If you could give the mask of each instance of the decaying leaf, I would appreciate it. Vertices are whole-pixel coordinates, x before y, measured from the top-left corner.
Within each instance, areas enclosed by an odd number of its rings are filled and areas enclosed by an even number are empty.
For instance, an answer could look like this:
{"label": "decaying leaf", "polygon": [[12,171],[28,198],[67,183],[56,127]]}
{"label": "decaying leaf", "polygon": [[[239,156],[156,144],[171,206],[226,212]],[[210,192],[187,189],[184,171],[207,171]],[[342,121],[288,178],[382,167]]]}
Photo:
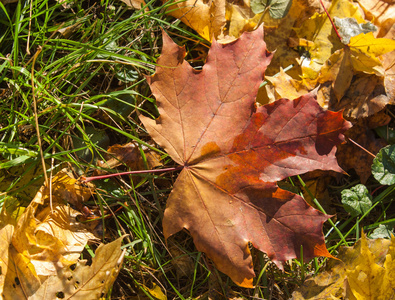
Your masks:
{"label": "decaying leaf", "polygon": [[395,3],[392,1],[380,0],[376,1],[368,0],[358,0],[358,4],[362,7],[365,13],[367,18],[380,28],[380,30],[378,33],[378,37],[382,37],[386,36],[388,32],[392,29],[395,22]]}
{"label": "decaying leaf", "polygon": [[[365,149],[362,149],[351,142],[339,145],[337,155],[338,163],[345,171],[349,171],[350,169],[354,169],[359,177],[360,177],[361,183],[365,183],[371,175],[371,168],[374,156],[380,149],[386,145],[385,139],[377,138],[373,129],[385,125],[390,121],[390,117],[383,112],[381,112],[371,116],[368,118],[362,118],[357,121],[359,122],[354,123],[352,128],[346,132],[345,136],[354,141]],[[369,154],[370,151],[373,155]]]}
{"label": "decaying leaf", "polygon": [[376,26],[369,22],[360,24],[353,18],[341,18],[335,17],[334,16],[333,21],[335,25],[338,29],[338,34],[339,32],[342,42],[346,45],[350,43],[351,36],[352,37],[353,37],[363,33],[373,32],[377,30]]}
{"label": "decaying leaf", "polygon": [[305,281],[301,288],[294,292],[292,299],[295,300],[307,299],[312,300],[355,299],[359,300],[372,299],[393,299],[395,287],[395,238],[393,235],[391,240],[383,239],[369,239],[363,234],[360,240],[352,247],[342,247],[337,257],[340,260],[331,260],[325,270],[315,277]]}
{"label": "decaying leaf", "polygon": [[141,151],[143,151],[146,158],[147,167],[145,163],[140,151],[140,147],[135,143],[128,143],[123,145],[114,145],[108,148],[107,153],[108,151],[107,160],[105,161],[99,161],[98,164],[99,167],[108,168],[114,168],[123,164],[125,164],[132,170],[152,169],[162,165],[160,162],[160,155],[152,151],[145,146],[141,146]]}
{"label": "decaying leaf", "polygon": [[124,3],[129,7],[136,9],[140,9],[145,5],[145,1],[143,0],[120,0]]}
{"label": "decaying leaf", "polygon": [[[4,205],[1,216],[1,227],[0,232],[1,240],[0,265],[1,269],[0,280],[3,299],[39,299],[37,292],[42,289],[43,284],[47,284],[47,280],[52,277],[61,280],[57,277],[73,264],[79,263],[78,259],[88,240],[96,240],[95,236],[89,231],[85,225],[78,222],[76,218],[80,213],[70,207],[66,203],[82,202],[91,197],[91,190],[68,175],[64,170],[55,175],[52,181],[52,198],[49,187],[44,186],[40,189],[31,203],[26,209],[21,209],[9,199]],[[70,282],[66,279],[62,283],[65,287]],[[58,299],[53,294],[46,299]],[[50,197],[52,201],[52,208],[50,204]]]}
{"label": "decaying leaf", "polygon": [[292,4],[292,0],[251,0],[251,7],[252,11],[256,14],[262,13],[267,9],[268,9],[271,17],[275,19],[280,19],[285,17],[286,16],[290,9]]}
{"label": "decaying leaf", "polygon": [[74,268],[63,268],[57,274],[46,279],[31,299],[36,300],[73,299],[94,300],[103,298],[112,286],[119,272],[125,253],[121,248],[123,237],[121,237],[116,240],[108,244],[101,244],[97,249],[90,265],[86,265],[86,261],[79,260],[76,264]]}
{"label": "decaying leaf", "polygon": [[141,115],[142,122],[153,139],[183,168],[168,200],[163,222],[164,234],[166,238],[185,228],[189,231],[198,250],[205,252],[213,261],[218,269],[230,276],[232,280],[242,286],[251,287],[254,274],[249,244],[264,252],[281,268],[284,261],[298,256],[302,244],[305,260],[320,255],[331,256],[326,249],[322,232],[322,224],[329,217],[313,209],[299,196],[278,188],[275,182],[290,176],[316,169],[332,170],[342,172],[335,159],[336,146],[343,141],[343,133],[351,126],[339,113],[323,111],[311,93],[294,100],[282,99],[274,103],[256,108],[255,98],[265,70],[270,61],[271,54],[267,52],[263,38],[263,28],[244,34],[235,42],[224,45],[213,42],[205,65],[201,71],[194,70],[184,59],[185,50],[179,47],[164,34],[164,46],[155,74],[147,80],[157,101],[160,117],[155,120]]}

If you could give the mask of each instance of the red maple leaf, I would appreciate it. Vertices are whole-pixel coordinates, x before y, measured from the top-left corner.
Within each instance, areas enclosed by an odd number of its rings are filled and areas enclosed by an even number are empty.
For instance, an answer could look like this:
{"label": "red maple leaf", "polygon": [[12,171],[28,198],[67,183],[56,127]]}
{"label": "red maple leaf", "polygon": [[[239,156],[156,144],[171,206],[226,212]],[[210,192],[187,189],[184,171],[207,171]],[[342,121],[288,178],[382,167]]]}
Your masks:
{"label": "red maple leaf", "polygon": [[264,252],[281,268],[284,261],[298,257],[302,245],[305,260],[321,255],[330,256],[325,246],[322,225],[329,217],[311,207],[299,196],[279,188],[275,181],[316,169],[342,171],[335,159],[336,146],[343,141],[343,133],[351,126],[339,113],[324,111],[317,103],[313,94],[308,94],[294,100],[281,99],[274,103],[256,108],[255,98],[266,68],[270,62],[272,55],[266,49],[262,27],[256,31],[243,34],[237,41],[225,45],[213,42],[206,63],[201,71],[195,70],[184,60],[185,49],[177,46],[165,33],[163,48],[155,74],[147,79],[157,101],[160,117],[155,120],[141,115],[141,119],[152,138],[183,168],[176,182],[168,200],[163,222],[164,234],[166,238],[185,228],[189,231],[198,250],[206,253],[213,261],[218,269],[231,277],[233,281],[242,286],[251,287],[254,274],[249,246],[249,241],[256,248]]}

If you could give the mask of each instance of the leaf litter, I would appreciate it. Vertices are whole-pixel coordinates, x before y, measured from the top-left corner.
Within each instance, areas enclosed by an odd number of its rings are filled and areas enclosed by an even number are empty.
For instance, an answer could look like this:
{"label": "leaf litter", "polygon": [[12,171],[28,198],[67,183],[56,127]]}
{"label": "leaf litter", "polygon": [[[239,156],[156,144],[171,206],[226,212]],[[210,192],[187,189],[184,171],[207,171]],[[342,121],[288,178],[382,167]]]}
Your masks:
{"label": "leaf litter", "polygon": [[61,170],[52,179],[52,194],[51,198],[49,187],[42,186],[26,209],[21,208],[14,198],[8,198],[2,210],[0,231],[2,246],[0,265],[2,271],[0,277],[0,289],[3,299],[56,299],[73,297],[73,299],[98,299],[107,293],[115,279],[122,263],[123,255],[121,248],[122,237],[117,240],[106,245],[100,245],[90,267],[78,258],[88,242],[99,240],[92,234],[88,225],[78,222],[77,216],[82,214],[71,207],[67,203],[74,205],[78,202],[84,202],[92,196],[92,190],[70,176],[67,171]]}
{"label": "leaf litter", "polygon": [[[210,6],[214,3],[207,11],[207,7],[197,13],[195,8],[188,7],[188,11],[183,11],[183,21],[188,25],[195,29],[209,41],[213,36],[225,42],[229,42],[240,36],[243,31],[249,31],[255,29],[260,22],[265,21],[265,27],[267,35],[265,39],[270,46],[270,50],[277,49],[273,59],[266,72],[272,75],[278,72],[280,64],[282,66],[293,64],[294,66],[289,73],[292,77],[283,71],[279,80],[272,79],[270,82],[274,85],[273,92],[272,101],[282,98],[288,98],[292,99],[302,97],[303,100],[298,99],[295,103],[303,102],[305,95],[315,87],[316,81],[320,85],[317,93],[319,102],[321,106],[337,110],[340,108],[345,108],[345,115],[353,121],[358,120],[362,117],[366,117],[370,118],[383,108],[394,99],[393,94],[394,87],[393,82],[393,75],[391,75],[391,65],[393,67],[393,57],[391,60],[391,52],[385,53],[387,51],[376,52],[357,45],[357,43],[362,41],[362,45],[368,42],[374,45],[378,43],[382,45],[386,45],[388,40],[393,38],[393,14],[390,14],[394,7],[382,1],[372,6],[372,2],[363,0],[359,1],[359,5],[363,8],[365,15],[361,15],[361,18],[357,17],[350,19],[352,23],[356,23],[360,27],[368,20],[378,27],[377,35],[360,35],[365,38],[356,41],[354,37],[354,53],[358,52],[354,61],[366,56],[367,58],[361,66],[353,66],[351,50],[347,47],[352,45],[347,45],[341,49],[332,49],[331,56],[325,61],[325,65],[333,64],[335,66],[325,69],[320,69],[318,73],[320,77],[315,77],[311,80],[311,72],[302,72],[309,60],[304,55],[310,55],[312,48],[316,47],[315,42],[302,37],[295,39],[296,43],[292,48],[289,42],[287,46],[283,41],[289,41],[295,37],[294,31],[294,27],[299,28],[302,23],[316,12],[320,11],[320,6],[316,3],[294,0],[288,13],[288,17],[280,20],[270,20],[274,17],[270,13],[263,16],[258,14],[252,13],[247,1],[240,5],[240,3],[236,5],[220,1],[209,1]],[[52,279],[58,287],[63,284],[60,282],[56,282],[54,270],[57,272],[57,276],[66,280],[72,276],[72,271],[68,265],[76,259],[68,256],[67,247],[62,250],[62,237],[58,240],[51,237],[52,224],[57,222],[62,223],[63,221],[49,219],[41,220],[49,210],[48,206],[42,210],[47,212],[40,214],[40,218],[34,215],[42,209],[42,203],[35,208],[28,207],[26,210],[18,206],[17,201],[13,204],[9,203],[11,200],[7,202],[8,208],[3,210],[1,233],[3,239],[9,247],[2,247],[1,255],[7,259],[11,258],[17,263],[14,265],[26,266],[25,270],[23,274],[28,280],[24,283],[28,287],[24,292],[26,297],[26,291],[35,291],[40,290],[40,293]],[[210,144],[211,146],[201,151],[201,158],[195,157],[195,160],[185,159],[180,163],[185,167],[182,172],[189,171],[188,176],[182,176],[192,178],[192,183],[200,183],[205,167],[210,171],[212,167],[200,163],[207,162],[212,158],[216,159],[222,155],[230,159],[230,164],[225,164],[227,168],[234,169],[229,173],[234,174],[235,165],[239,164],[242,159],[232,157],[232,153],[224,153],[218,145]],[[26,229],[27,235],[27,239],[30,244],[30,239],[34,226],[40,227],[38,237],[43,244],[52,246],[48,248],[40,249],[41,244],[33,249],[39,249],[38,252],[43,258],[48,257],[51,261],[42,261],[36,258],[41,256],[32,256],[28,251],[23,249],[27,247],[22,243],[18,244],[13,237],[15,234],[16,227]],[[112,264],[112,275],[108,284],[102,289],[100,296],[108,290],[108,288],[115,279],[116,274],[122,260],[122,254],[119,255],[119,249],[121,241],[117,240],[115,248],[109,246],[104,252],[109,253],[114,250],[119,258],[117,262]],[[87,274],[90,272],[83,262],[76,261],[78,266],[75,277],[76,279],[73,283],[74,287],[78,286],[84,280],[79,280],[79,274]],[[19,286],[17,281],[12,282],[12,276],[16,271],[10,267],[9,270],[9,276],[1,276],[0,282],[2,289],[5,283]],[[110,159],[111,165],[102,165],[103,169],[107,167],[111,168],[119,166],[120,162],[123,158],[123,154],[121,153]],[[71,212],[70,207],[64,207],[58,206],[55,199],[54,204],[54,213],[60,215],[59,210],[65,210],[67,215],[77,215],[78,211]],[[199,19],[201,30],[190,22],[185,22],[185,16],[190,13],[194,13],[195,19]],[[250,286],[252,273],[251,272],[252,267],[250,264],[248,272],[244,272],[244,279],[241,285]],[[42,223],[38,226],[32,222],[27,222],[26,214],[33,216]],[[364,169],[360,171],[361,181],[366,178],[366,173],[369,167],[367,162]],[[252,108],[249,113],[255,116],[265,110],[259,108]],[[233,195],[233,187],[229,187],[228,183],[223,188],[227,194]],[[198,248],[199,243],[204,244],[199,234],[195,234],[194,238]],[[157,286],[155,286],[151,289],[146,286],[146,290],[155,297]],[[226,227],[234,227],[233,219],[226,218]],[[320,227],[327,217],[318,213],[316,214],[321,221],[316,223],[321,223]],[[371,133],[366,136],[366,143],[369,144],[374,138]],[[250,260],[249,251],[244,244],[241,248]],[[130,146],[128,145],[118,146],[113,147],[113,150],[121,150]],[[53,267],[55,261],[56,267],[60,263],[56,259],[60,260],[63,267],[60,271]],[[235,278],[234,271],[224,271],[240,284]],[[81,203],[79,198],[84,198],[77,192],[78,197],[70,202]],[[270,184],[264,187],[277,191],[282,191]],[[45,281],[44,288],[39,288],[43,278],[49,278],[50,280]],[[62,190],[65,186],[70,189],[76,182],[71,180],[69,185],[63,185]],[[52,253],[59,250],[60,256],[54,259]],[[248,177],[253,177],[261,171],[253,172],[248,173]],[[133,5],[137,8],[144,2],[136,1]],[[348,4],[344,0],[340,6],[343,10]],[[56,295],[62,296],[59,288],[53,291]],[[342,74],[348,68],[355,69],[350,73]],[[85,295],[81,285],[77,290],[82,292],[78,295]],[[181,50],[173,48],[174,53],[182,54]],[[175,199],[174,195],[180,188],[172,193],[169,199]],[[37,271],[35,275],[35,267],[42,275],[37,279]],[[224,181],[231,181],[231,177],[227,174]],[[67,295],[71,295],[73,291],[65,289]],[[183,220],[178,228],[186,227]],[[17,251],[12,243],[14,240],[19,250]],[[215,257],[213,261],[223,269]],[[333,31],[328,39],[334,40]],[[276,3],[286,4],[287,1],[277,1]],[[377,146],[372,152],[376,153],[380,147]],[[159,288],[158,292],[161,299],[163,294]],[[48,294],[48,299],[53,299],[53,294]],[[198,8],[201,3],[198,1],[194,1]],[[177,64],[181,64],[182,58],[178,56],[179,60]],[[300,52],[301,48],[305,50],[303,56]],[[393,49],[391,43],[388,43],[390,47],[389,52]],[[296,200],[300,205],[300,199],[295,198],[291,200]],[[325,255],[325,251],[313,254],[318,254]],[[386,38],[386,40],[381,41],[377,38]],[[68,234],[63,234],[66,236],[65,240],[69,239]],[[276,263],[281,267],[281,260]],[[179,218],[183,218],[173,213],[171,216],[175,215]],[[297,46],[299,53],[294,51]],[[341,171],[338,166],[335,171]],[[181,180],[176,180],[179,186]],[[175,232],[168,232],[167,236]],[[296,250],[291,256],[298,253]],[[248,145],[253,149],[255,150],[254,146]],[[211,19],[214,15],[215,22]],[[354,162],[354,167],[359,163]],[[2,266],[2,271],[7,269]],[[341,147],[350,145],[338,145]],[[48,205],[47,197],[45,204]],[[192,204],[191,210],[195,209]],[[347,91],[346,85],[350,87]],[[333,143],[337,145],[340,141]],[[366,161],[360,158],[359,161]],[[258,182],[261,178],[258,175]],[[232,141],[231,136],[228,141]],[[348,152],[353,153],[353,149]],[[202,174],[200,169],[204,169]],[[217,171],[216,175],[222,171]],[[347,84],[340,85],[342,82]],[[277,106],[273,104],[272,108]],[[45,296],[39,296],[45,299]],[[339,27],[345,26],[340,24]],[[218,46],[215,41],[214,45]],[[263,103],[267,102],[258,100]],[[199,124],[200,120],[195,123]],[[219,163],[216,167],[221,166]],[[306,101],[310,103],[310,99]],[[371,127],[367,130],[371,131]],[[125,158],[125,162],[129,159]],[[279,180],[279,176],[275,180]],[[243,185],[247,182],[243,181]],[[22,250],[22,254],[18,252]],[[35,295],[39,295],[38,291]],[[98,254],[103,252],[98,251]]]}

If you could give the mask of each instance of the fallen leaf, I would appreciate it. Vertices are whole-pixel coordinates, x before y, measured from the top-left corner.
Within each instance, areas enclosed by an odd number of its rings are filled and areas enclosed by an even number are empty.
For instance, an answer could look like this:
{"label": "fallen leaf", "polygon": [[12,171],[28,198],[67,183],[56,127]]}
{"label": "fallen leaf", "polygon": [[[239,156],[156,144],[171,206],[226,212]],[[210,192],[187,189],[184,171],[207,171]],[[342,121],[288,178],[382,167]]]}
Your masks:
{"label": "fallen leaf", "polygon": [[330,110],[344,110],[344,116],[350,119],[356,120],[373,116],[381,111],[389,104],[393,104],[395,98],[389,93],[386,90],[384,78],[374,75],[369,75],[361,73],[355,75],[348,89],[340,101],[332,102],[330,104]]}
{"label": "fallen leaf", "polygon": [[220,270],[230,276],[235,283],[247,287],[252,287],[253,270],[249,244],[264,252],[281,268],[284,261],[297,257],[302,244],[305,261],[319,255],[330,256],[325,246],[321,225],[328,217],[309,206],[301,197],[278,188],[275,182],[290,176],[318,169],[342,172],[335,159],[336,146],[343,141],[343,134],[352,125],[342,118],[342,113],[323,111],[311,93],[293,100],[282,99],[274,103],[256,108],[255,98],[265,70],[270,61],[271,54],[267,52],[263,38],[263,28],[244,34],[235,42],[224,45],[213,42],[205,65],[201,71],[194,70],[184,59],[185,49],[177,46],[168,36],[164,34],[164,44],[155,74],[147,79],[156,98],[160,116],[155,120],[144,116],[140,117],[145,127],[153,139],[164,148],[174,161],[183,166],[168,200],[163,222],[164,234],[166,238],[185,228],[189,231],[198,250],[206,253]]}
{"label": "fallen leaf", "polygon": [[186,0],[172,5],[167,8],[167,13],[174,17],[179,19],[188,26],[195,30],[200,35],[207,40],[211,41],[213,37],[217,38],[221,33],[226,23],[225,12],[226,4],[225,0],[206,1],[200,0]]}
{"label": "fallen leaf", "polygon": [[374,73],[380,76],[384,76],[384,70],[376,70],[376,66],[382,66],[381,61],[377,58],[384,54],[391,52],[395,50],[395,40],[384,38],[375,38],[372,32],[365,34],[362,33],[356,36],[351,37],[349,45],[352,53],[355,58],[352,63],[353,67],[356,71],[364,72],[370,74]]}
{"label": "fallen leaf", "polygon": [[132,8],[139,10],[140,9],[145,5],[145,1],[143,0],[120,0],[124,3],[129,7]]}
{"label": "fallen leaf", "polygon": [[337,100],[340,101],[343,97],[346,92],[349,88],[353,78],[354,72],[352,68],[350,52],[349,48],[338,50],[332,54],[322,67],[320,73],[318,80],[319,83],[332,82],[332,90]]}
{"label": "fallen leaf", "polygon": [[278,76],[274,77],[269,76],[265,76],[265,79],[273,85],[275,89],[275,95],[274,99],[277,100],[283,98],[294,99],[306,94],[309,92],[303,83],[294,79],[286,73],[284,71],[281,67],[280,72]]}
{"label": "fallen leaf", "polygon": [[[280,67],[284,68],[293,65],[293,68],[287,72],[293,79],[299,79],[302,74],[302,70],[301,67],[297,61],[301,57],[300,53],[292,48],[296,46],[289,45],[288,40],[295,37],[294,29],[300,27],[303,22],[316,13],[323,11],[319,1],[297,0],[293,0],[292,5],[286,17],[275,22],[266,15],[262,20],[265,26],[265,41],[267,44],[267,48],[271,51],[275,51],[273,59],[266,72],[266,74],[271,75],[277,74]],[[307,44],[311,42],[304,39]]]}
{"label": "fallen leaf", "polygon": [[345,44],[349,44],[350,42],[351,37],[353,37],[363,33],[373,32],[377,30],[376,26],[369,22],[360,24],[353,18],[342,18],[334,17],[333,20],[334,23],[337,28],[342,41]]}
{"label": "fallen leaf", "polygon": [[167,300],[167,296],[163,293],[160,287],[154,283],[152,288],[149,288],[143,285],[142,288],[146,291],[153,297],[158,300]]}
{"label": "fallen leaf", "polygon": [[136,170],[151,169],[162,165],[160,161],[160,156],[158,153],[151,151],[147,146],[141,146],[141,151],[143,151],[146,158],[147,167],[140,152],[140,147],[135,143],[126,143],[128,144],[120,145],[117,144],[112,146],[107,149],[106,161],[99,161],[97,166],[104,168],[114,168],[119,166],[125,164],[132,170]]}
{"label": "fallen leaf", "polygon": [[[383,138],[377,138],[374,131],[371,129],[387,124],[390,120],[390,118],[382,112],[381,112],[368,118],[361,118],[354,124],[352,128],[345,133],[346,137],[352,139],[362,147],[374,155],[383,147],[387,144]],[[349,142],[338,146],[337,159],[339,164],[345,171],[349,171],[350,169],[354,169],[360,178],[361,183],[365,183],[371,175],[371,168],[374,157],[367,152],[351,142]],[[379,120],[377,122],[373,119]]]}
{"label": "fallen leaf", "polygon": [[100,245],[95,252],[91,265],[86,265],[86,261],[79,260],[73,268],[63,268],[55,275],[48,277],[45,281],[30,299],[33,300],[73,299],[94,300],[104,298],[112,286],[119,272],[122,265],[125,252],[121,248],[123,236],[110,243]]}
{"label": "fallen leaf", "polygon": [[[5,299],[57,299],[55,293],[45,296],[37,293],[42,290],[48,293],[61,285],[66,289],[76,292],[77,281],[83,284],[87,280],[75,277],[75,282],[71,280],[70,274],[62,278],[71,265],[75,264],[80,265],[79,258],[88,240],[96,240],[95,236],[88,230],[86,224],[79,223],[76,218],[81,213],[66,205],[67,201],[77,201],[82,202],[91,197],[90,188],[84,186],[66,173],[63,169],[52,178],[52,189],[46,186],[42,187],[26,209],[20,209],[17,202],[10,197],[4,204],[0,220],[1,227],[0,232],[1,241],[0,262],[1,271],[0,278],[0,289]],[[88,282],[95,279],[100,272],[98,270],[94,275],[84,270]],[[99,295],[88,299],[97,299],[108,290],[109,285],[105,284],[105,289],[98,289]],[[108,280],[112,280],[111,271],[103,269]],[[107,257],[105,260],[107,264],[115,264]],[[96,283],[98,287],[103,286],[102,277],[100,283]],[[45,285],[52,281],[51,289]],[[99,246],[97,254],[97,261],[100,257]],[[65,290],[56,290],[56,294],[61,291],[65,294]],[[118,251],[122,252],[119,244]],[[50,197],[52,201],[52,208],[50,204]],[[56,284],[56,280],[62,282]],[[52,197],[49,196],[52,190]]]}
{"label": "fallen leaf", "polygon": [[383,0],[374,1],[370,0],[358,0],[358,4],[362,7],[365,13],[367,18],[380,28],[380,30],[378,33],[378,37],[383,37],[387,35],[388,31],[390,31],[392,27],[395,22],[395,7],[394,2]]}
{"label": "fallen leaf", "polygon": [[338,299],[355,299],[359,300],[372,299],[393,299],[395,287],[395,274],[394,270],[395,264],[395,239],[392,235],[392,240],[382,239],[367,239],[364,233],[353,247],[341,247],[337,258],[340,260],[330,260],[325,270],[316,276],[305,281],[303,285],[291,295],[293,300],[307,299],[312,300],[325,299],[329,300]]}
{"label": "fallen leaf", "polygon": [[[303,64],[302,68],[304,76],[312,80],[316,79],[323,65],[335,51],[343,48],[345,46],[343,45],[334,31],[331,23],[326,14],[319,14],[315,13],[310,19],[306,20],[300,28],[295,29],[299,38],[303,38],[315,43],[314,46],[308,49],[312,59]],[[334,0],[328,10],[328,12],[331,17],[344,18],[354,18],[359,23],[363,23],[365,22],[360,11],[359,12],[358,7],[348,0]]]}

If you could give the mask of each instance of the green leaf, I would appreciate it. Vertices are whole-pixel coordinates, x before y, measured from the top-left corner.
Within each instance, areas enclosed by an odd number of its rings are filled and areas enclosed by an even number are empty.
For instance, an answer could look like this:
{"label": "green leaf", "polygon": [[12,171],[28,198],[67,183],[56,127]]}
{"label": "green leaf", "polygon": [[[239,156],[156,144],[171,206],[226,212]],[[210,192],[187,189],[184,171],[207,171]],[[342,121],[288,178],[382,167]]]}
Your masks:
{"label": "green leaf", "polygon": [[343,205],[346,211],[354,217],[365,213],[371,208],[372,204],[372,198],[367,189],[363,184],[358,184],[350,189],[346,189],[341,192],[342,200]]}
{"label": "green leaf", "polygon": [[374,129],[377,134],[382,138],[386,140],[388,144],[395,144],[395,130],[387,125],[379,127],[378,127]]}
{"label": "green leaf", "polygon": [[391,239],[391,235],[393,235],[394,234],[393,229],[393,225],[388,225],[380,224],[379,227],[376,228],[369,237],[370,238],[372,239],[383,238]]}
{"label": "green leaf", "polygon": [[250,6],[251,6],[252,11],[256,14],[264,12],[267,7],[269,7],[269,12],[271,17],[275,19],[280,19],[285,17],[290,9],[290,8],[292,4],[292,0],[251,0]]}
{"label": "green leaf", "polygon": [[395,183],[395,145],[390,145],[381,149],[373,161],[372,168],[372,173],[375,179],[380,183],[384,185],[391,185]]}

